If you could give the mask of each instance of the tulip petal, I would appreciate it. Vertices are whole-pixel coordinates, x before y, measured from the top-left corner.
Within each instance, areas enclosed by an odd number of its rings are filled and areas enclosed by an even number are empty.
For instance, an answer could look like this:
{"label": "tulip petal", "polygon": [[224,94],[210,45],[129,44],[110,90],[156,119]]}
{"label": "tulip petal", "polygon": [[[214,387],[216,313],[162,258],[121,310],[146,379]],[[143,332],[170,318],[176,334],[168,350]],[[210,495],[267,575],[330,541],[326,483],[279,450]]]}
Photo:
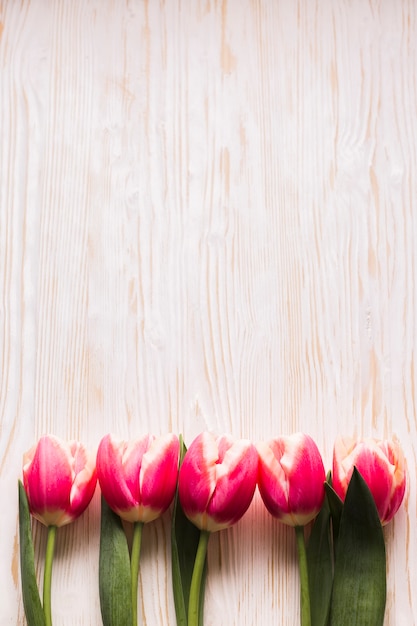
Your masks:
{"label": "tulip petal", "polygon": [[333,458],[333,487],[343,501],[355,466],[358,469],[366,482],[374,498],[382,524],[385,524],[390,521],[398,509],[404,496],[406,487],[405,460],[401,449],[397,442],[391,441],[380,441],[372,439],[365,439],[360,441],[338,438],[335,444]]}
{"label": "tulip petal", "polygon": [[[70,511],[70,495],[72,484],[72,460],[69,446],[54,436],[44,436],[39,441],[36,447],[31,450],[24,458],[23,477],[25,489],[28,497],[32,514],[42,522],[48,525],[62,525],[62,519],[65,524],[68,517],[70,522],[73,517]],[[28,456],[33,452],[33,457]]]}
{"label": "tulip petal", "polygon": [[235,523],[241,518],[248,508],[252,500],[256,486],[258,459],[256,448],[247,440],[238,440],[229,447],[225,448],[222,462],[216,465],[216,486],[207,508],[207,515],[213,518],[214,523],[208,522],[208,530],[218,529],[219,526],[226,527]]}
{"label": "tulip petal", "polygon": [[73,451],[74,464],[73,465],[75,475],[71,489],[70,498],[72,516],[77,517],[86,509],[94,494],[96,486],[96,475],[95,460],[92,454],[87,452],[85,448],[78,442],[74,442]]}
{"label": "tulip petal", "polygon": [[[132,454],[126,453],[127,445],[125,442],[118,440],[113,436],[109,434],[102,439],[99,445],[96,458],[97,474],[101,490],[104,497],[111,508],[116,512],[129,510],[138,506],[139,486],[139,473],[140,465],[134,471],[134,465],[132,462],[128,464],[127,459],[133,458],[133,451],[134,447],[132,445]],[[129,477],[129,485],[127,484],[124,463],[128,465],[131,469]],[[132,493],[134,483],[137,485],[136,493]]]}
{"label": "tulip petal", "polygon": [[94,492],[96,483],[95,464],[94,458],[86,452],[82,444],[74,441],[66,442],[52,435],[47,435],[40,438],[37,444],[24,454],[23,461],[23,482],[29,500],[31,514],[44,524],[48,526],[61,526],[71,522],[82,513],[89,503]]}
{"label": "tulip petal", "polygon": [[324,500],[324,490],[325,472],[320,453],[314,441],[309,436],[302,433],[296,433],[290,436],[276,438],[266,443],[258,443],[259,461],[259,468],[258,485],[263,500],[269,512],[282,522],[294,526],[303,526],[312,520],[318,513]]}
{"label": "tulip petal", "polygon": [[[198,520],[200,516],[205,514],[207,506],[216,486],[216,464],[218,460],[218,450],[214,436],[206,431],[198,435],[191,444],[187,452],[180,470],[179,479],[179,495],[183,509],[192,521]],[[196,521],[196,525],[200,526]]]}
{"label": "tulip petal", "polygon": [[405,494],[406,486],[406,464],[404,455],[402,449],[397,441],[385,441],[380,443],[381,448],[387,457],[389,461],[394,467],[394,472],[391,491],[391,498],[383,519],[383,524],[388,523],[394,516],[401,504]]}
{"label": "tulip petal", "polygon": [[154,440],[148,450],[143,456],[139,479],[141,495],[141,503],[145,509],[149,507],[155,511],[159,511],[158,515],[165,511],[171,503],[174,496],[177,482],[178,472],[179,450],[179,441],[175,434],[169,434],[165,436]]}
{"label": "tulip petal", "polygon": [[280,518],[283,512],[288,511],[288,487],[285,474],[283,470],[276,454],[280,455],[279,442],[274,442],[274,446],[260,441],[257,446],[259,457],[259,464],[258,487],[265,505],[269,512],[275,517]]}
{"label": "tulip petal", "polygon": [[201,530],[213,532],[225,528],[238,521],[246,511],[252,499],[256,487],[258,460],[256,448],[248,441],[235,442],[230,436],[224,435],[216,439],[211,433],[203,432],[192,442],[181,466],[179,477],[179,497],[186,516]]}
{"label": "tulip petal", "polygon": [[142,487],[140,479],[141,469],[144,457],[155,440],[155,436],[147,434],[139,438],[130,442],[125,442],[123,447],[122,464],[123,472],[125,483],[135,502],[140,503],[141,501],[141,493]]}
{"label": "tulip petal", "polygon": [[153,435],[148,435],[131,442],[120,441],[111,435],[107,435],[100,443],[97,455],[97,471],[102,493],[110,507],[125,520],[131,522],[150,522],[160,516],[169,506],[174,496],[178,474],[179,441],[176,435],[170,434],[156,439]]}
{"label": "tulip petal", "polygon": [[380,519],[384,519],[390,503],[391,495],[391,487],[393,480],[393,476],[395,469],[388,461],[378,447],[363,444],[358,447],[358,454],[355,460],[355,465],[358,470],[367,484],[371,489],[379,513]]}
{"label": "tulip petal", "polygon": [[288,482],[288,510],[294,512],[293,519],[297,525],[304,525],[318,513],[322,505],[325,493],[324,489],[325,471],[321,456],[314,441],[308,436],[303,434],[297,434],[292,437],[287,437],[285,453],[281,459],[281,465],[286,474]]}

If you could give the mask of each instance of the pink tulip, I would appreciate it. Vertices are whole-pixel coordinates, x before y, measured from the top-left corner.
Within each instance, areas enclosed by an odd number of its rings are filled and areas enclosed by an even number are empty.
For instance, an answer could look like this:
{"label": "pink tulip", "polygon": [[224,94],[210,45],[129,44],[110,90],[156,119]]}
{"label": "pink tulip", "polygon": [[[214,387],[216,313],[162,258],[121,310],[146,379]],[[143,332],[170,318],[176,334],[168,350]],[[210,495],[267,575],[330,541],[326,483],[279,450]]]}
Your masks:
{"label": "pink tulip", "polygon": [[325,494],[324,490],[325,472],[323,462],[319,451],[314,441],[307,434],[297,433],[290,436],[277,437],[269,441],[258,444],[259,462],[258,485],[261,496],[269,512],[280,521],[291,526],[304,526],[316,517],[322,505]]}
{"label": "pink tulip", "polygon": [[23,463],[23,482],[28,499],[31,514],[45,525],[60,527],[73,521],[84,511],[90,502],[94,493],[96,484],[96,476],[94,456],[88,453],[82,444],[75,441],[65,442],[54,436],[48,435],[42,437],[37,444],[24,454]]}
{"label": "pink tulip", "polygon": [[382,525],[388,523],[396,513],[404,497],[406,485],[406,477],[405,460],[402,450],[397,442],[385,440],[366,439],[358,441],[352,438],[344,438],[340,437],[336,440],[334,448],[332,486],[341,499],[344,500],[350,479],[355,465],[367,484],[374,498]]}
{"label": "pink tulip", "polygon": [[248,440],[233,440],[228,434],[216,438],[212,433],[202,432],[194,439],[186,453],[179,473],[179,497],[184,513],[200,530],[215,531],[231,526],[243,516],[251,503],[256,486],[258,459],[256,449]]}
{"label": "pink tulip", "polygon": [[174,496],[177,482],[179,455],[179,441],[176,435],[170,434],[157,438],[152,435],[146,435],[136,440],[129,442],[116,439],[113,435],[107,434],[100,443],[97,455],[97,473],[102,493],[110,508],[126,521],[147,523],[159,517],[169,506]]}

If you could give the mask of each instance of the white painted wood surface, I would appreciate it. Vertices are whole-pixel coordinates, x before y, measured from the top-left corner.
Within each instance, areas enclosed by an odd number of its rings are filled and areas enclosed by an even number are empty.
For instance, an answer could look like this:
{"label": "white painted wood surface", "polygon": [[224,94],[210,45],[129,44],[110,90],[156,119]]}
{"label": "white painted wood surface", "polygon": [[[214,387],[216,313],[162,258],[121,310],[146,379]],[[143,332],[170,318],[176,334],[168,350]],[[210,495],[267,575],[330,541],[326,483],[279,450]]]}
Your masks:
{"label": "white painted wood surface", "polygon": [[[417,4],[411,0],[147,0],[3,0],[0,4],[0,506],[0,624],[24,624],[18,565],[17,486],[23,452],[45,431],[80,440],[94,448],[108,430],[127,437],[143,432],[183,432],[187,443],[204,428],[257,439],[304,429],[316,439],[329,469],[334,439],[337,433],[399,437],[408,459],[410,485],[404,506],[386,531],[388,563],[387,626],[408,626],[417,623],[416,449],[417,231]],[[246,517],[236,527],[212,537],[209,548],[209,574],[206,598],[206,626],[298,623],[298,573],[293,532],[274,521],[256,498]],[[100,624],[97,582],[99,523],[98,493],[89,510],[79,521],[59,532],[53,578],[53,610],[57,626]],[[141,615],[144,625],[174,625],[169,556],[169,515],[145,528],[140,577]],[[36,557],[41,577],[46,533],[35,524]]]}

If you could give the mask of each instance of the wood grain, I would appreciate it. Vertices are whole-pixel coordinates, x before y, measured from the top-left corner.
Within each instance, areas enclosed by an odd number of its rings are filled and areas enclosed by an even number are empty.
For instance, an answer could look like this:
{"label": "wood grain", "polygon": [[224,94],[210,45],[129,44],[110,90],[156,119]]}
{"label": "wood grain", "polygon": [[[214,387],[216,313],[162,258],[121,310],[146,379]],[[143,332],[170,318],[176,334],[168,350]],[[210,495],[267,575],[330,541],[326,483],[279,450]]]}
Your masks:
{"label": "wood grain", "polygon": [[[71,1],[3,0],[0,6],[0,480],[2,500],[0,546],[1,624],[24,624],[19,581],[16,482],[21,473],[22,453],[44,432],[80,439],[93,448],[109,430],[127,437],[143,432],[183,432],[187,443],[203,428],[258,439],[302,429],[314,436],[329,468],[336,434],[399,436],[408,460],[409,487],[405,504],[386,532],[388,560],[387,626],[407,626],[417,622],[416,587],[416,345],[417,135],[417,14],[415,1],[265,0]],[[298,575],[293,532],[270,518],[257,496],[246,517],[234,528],[211,538],[205,624],[249,626],[274,622],[292,626],[298,621]],[[97,583],[99,504],[98,495],[83,518],[59,532],[53,584],[53,610],[57,625],[100,624]],[[169,553],[169,517],[145,527],[140,579],[142,623],[174,625]],[[34,525],[38,574],[43,568],[44,528]]]}

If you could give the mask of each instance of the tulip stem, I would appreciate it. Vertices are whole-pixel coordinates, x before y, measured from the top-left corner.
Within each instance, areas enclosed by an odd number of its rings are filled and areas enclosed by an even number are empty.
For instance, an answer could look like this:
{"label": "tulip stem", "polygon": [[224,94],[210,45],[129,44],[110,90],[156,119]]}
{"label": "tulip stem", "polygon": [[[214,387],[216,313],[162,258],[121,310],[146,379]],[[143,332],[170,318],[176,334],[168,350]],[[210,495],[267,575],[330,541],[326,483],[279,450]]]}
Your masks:
{"label": "tulip stem", "polygon": [[131,558],[131,587],[132,609],[132,622],[133,626],[137,626],[138,620],[138,611],[137,607],[138,601],[138,584],[139,566],[142,536],[143,522],[135,522],[134,525]]}
{"label": "tulip stem", "polygon": [[44,574],[43,597],[43,608],[45,616],[45,622],[46,626],[52,626],[51,601],[51,591],[52,567],[54,552],[57,526],[52,525],[48,527],[46,551],[45,559]]}
{"label": "tulip stem", "polygon": [[201,530],[194,565],[191,582],[190,589],[188,612],[188,626],[203,626],[199,624],[200,598],[200,594],[202,578],[207,552],[208,541],[210,536],[210,532],[206,530]]}
{"label": "tulip stem", "polygon": [[301,589],[300,592],[301,626],[311,626],[311,616],[310,601],[309,586],[307,562],[306,545],[305,546],[304,528],[301,526],[295,526],[296,537],[298,553],[300,578],[300,585]]}

